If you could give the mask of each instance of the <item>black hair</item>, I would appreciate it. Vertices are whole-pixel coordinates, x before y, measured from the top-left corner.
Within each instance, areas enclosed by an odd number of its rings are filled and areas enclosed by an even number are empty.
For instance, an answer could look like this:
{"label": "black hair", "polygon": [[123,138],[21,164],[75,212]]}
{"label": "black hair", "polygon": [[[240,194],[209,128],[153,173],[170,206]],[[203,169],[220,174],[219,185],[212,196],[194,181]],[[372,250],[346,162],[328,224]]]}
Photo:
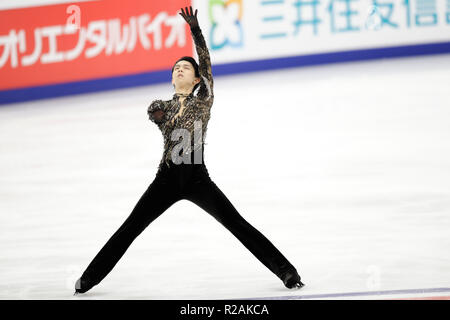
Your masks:
{"label": "black hair", "polygon": [[[183,56],[175,62],[172,68],[172,75],[176,64],[180,61],[184,60],[190,62],[192,65],[195,71],[195,77],[201,78],[199,71],[199,67],[196,61],[193,57],[189,56]],[[195,85],[192,91],[193,92],[196,90],[199,85],[200,85],[201,81]]]}

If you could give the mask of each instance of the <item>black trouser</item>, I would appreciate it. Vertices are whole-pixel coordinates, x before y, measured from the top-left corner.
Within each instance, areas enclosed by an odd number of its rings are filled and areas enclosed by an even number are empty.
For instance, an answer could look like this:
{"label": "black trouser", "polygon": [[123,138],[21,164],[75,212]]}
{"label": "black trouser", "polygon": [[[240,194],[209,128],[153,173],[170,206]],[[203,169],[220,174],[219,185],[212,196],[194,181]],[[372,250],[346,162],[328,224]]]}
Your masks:
{"label": "black trouser", "polygon": [[211,179],[204,163],[200,164],[178,164],[171,163],[169,168],[165,163],[158,171],[155,178],[141,197],[128,217],[120,227],[112,236],[89,265],[81,277],[88,278],[92,285],[98,284],[113,268],[137,236],[153,221],[172,205],[182,199],[186,199],[196,204],[210,214],[226,228],[261,262],[270,270],[282,280],[283,274],[296,269],[269,240],[242,217],[225,195]]}

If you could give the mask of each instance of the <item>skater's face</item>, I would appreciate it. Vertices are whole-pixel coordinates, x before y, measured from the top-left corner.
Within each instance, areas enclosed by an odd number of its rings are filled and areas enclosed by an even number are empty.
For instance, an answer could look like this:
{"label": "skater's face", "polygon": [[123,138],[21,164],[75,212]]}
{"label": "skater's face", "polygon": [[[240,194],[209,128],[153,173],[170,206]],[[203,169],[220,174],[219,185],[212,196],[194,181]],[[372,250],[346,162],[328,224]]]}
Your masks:
{"label": "skater's face", "polygon": [[191,63],[185,60],[182,60],[175,64],[172,75],[172,84],[177,88],[192,88],[199,82],[201,78],[195,77],[195,70]]}

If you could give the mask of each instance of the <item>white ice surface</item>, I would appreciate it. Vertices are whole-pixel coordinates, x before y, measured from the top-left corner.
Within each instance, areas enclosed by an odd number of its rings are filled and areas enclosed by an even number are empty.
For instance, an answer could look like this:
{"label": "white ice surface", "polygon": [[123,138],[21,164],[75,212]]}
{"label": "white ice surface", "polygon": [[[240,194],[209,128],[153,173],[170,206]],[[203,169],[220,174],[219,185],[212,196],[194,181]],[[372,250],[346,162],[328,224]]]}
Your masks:
{"label": "white ice surface", "polygon": [[146,229],[134,242],[110,274],[86,295],[72,297],[74,283],[98,251],[122,223],[153,179],[162,153],[162,137],[157,127],[148,120],[146,112],[149,102],[156,98],[170,99],[173,93],[170,81],[165,84],[0,106],[0,299],[227,299],[300,296],[333,293],[450,287],[450,55],[432,56],[350,63],[215,77],[215,99],[206,139],[205,160],[211,177],[245,218],[274,243],[297,268],[306,286],[298,291],[290,291],[227,230],[198,206],[185,200],[176,203]]}

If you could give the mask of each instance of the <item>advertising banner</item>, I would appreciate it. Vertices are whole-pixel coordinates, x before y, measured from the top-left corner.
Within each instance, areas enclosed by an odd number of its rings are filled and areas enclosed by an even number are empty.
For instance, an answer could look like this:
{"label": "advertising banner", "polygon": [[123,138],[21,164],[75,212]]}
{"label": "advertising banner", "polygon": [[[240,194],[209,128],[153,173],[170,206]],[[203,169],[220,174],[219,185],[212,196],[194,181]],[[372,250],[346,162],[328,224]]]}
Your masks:
{"label": "advertising banner", "polygon": [[0,11],[0,90],[84,80],[168,69],[179,56],[192,54],[192,45],[187,24],[177,12],[187,2],[183,0],[160,1],[122,0],[108,0],[104,1],[90,1],[5,10]]}
{"label": "advertising banner", "polygon": [[[204,19],[210,23],[210,43],[216,62],[240,61],[344,51],[397,46],[445,42],[450,41],[450,0],[260,0],[256,1],[242,0],[208,0],[208,17]],[[206,1],[196,1],[200,4]]]}
{"label": "advertising banner", "polygon": [[143,1],[139,0],[45,1],[22,0],[20,8],[17,1],[4,1],[0,6],[0,104],[41,98],[169,81],[171,65],[181,56],[188,55],[197,58],[188,26],[179,14],[180,8],[192,5],[198,12],[198,20],[210,51],[214,75],[314,64],[423,54],[450,53],[450,0],[192,0]]}

